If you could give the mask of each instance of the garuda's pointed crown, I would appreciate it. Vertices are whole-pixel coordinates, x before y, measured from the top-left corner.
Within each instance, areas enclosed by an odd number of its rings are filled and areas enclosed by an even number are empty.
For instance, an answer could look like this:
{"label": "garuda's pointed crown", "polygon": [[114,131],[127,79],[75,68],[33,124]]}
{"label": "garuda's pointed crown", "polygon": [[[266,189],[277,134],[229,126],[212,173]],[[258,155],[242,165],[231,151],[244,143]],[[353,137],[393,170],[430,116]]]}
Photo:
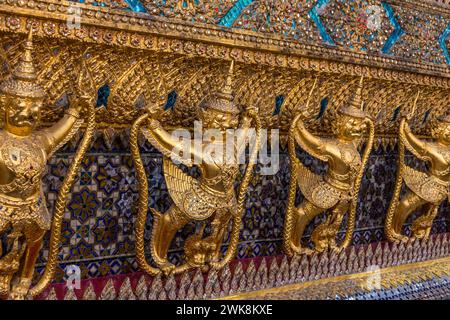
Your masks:
{"label": "garuda's pointed crown", "polygon": [[232,87],[233,83],[234,75],[234,61],[232,61],[229,68],[228,73],[224,87],[220,91],[216,92],[206,99],[202,103],[201,107],[205,109],[211,109],[226,113],[233,114],[239,114],[240,112],[239,108],[233,103],[234,99]]}
{"label": "garuda's pointed crown", "polygon": [[41,86],[37,82],[37,75],[33,60],[32,28],[30,30],[29,34],[24,46],[24,50],[14,71],[9,77],[0,84],[0,92],[7,95],[18,97],[37,99],[44,99],[44,91]]}
{"label": "garuda's pointed crown", "polygon": [[346,115],[357,118],[364,118],[368,117],[368,115],[363,109],[362,93],[363,87],[364,78],[362,77],[361,77],[356,90],[353,96],[349,102],[349,103],[343,105],[338,109],[338,113],[344,115]]}

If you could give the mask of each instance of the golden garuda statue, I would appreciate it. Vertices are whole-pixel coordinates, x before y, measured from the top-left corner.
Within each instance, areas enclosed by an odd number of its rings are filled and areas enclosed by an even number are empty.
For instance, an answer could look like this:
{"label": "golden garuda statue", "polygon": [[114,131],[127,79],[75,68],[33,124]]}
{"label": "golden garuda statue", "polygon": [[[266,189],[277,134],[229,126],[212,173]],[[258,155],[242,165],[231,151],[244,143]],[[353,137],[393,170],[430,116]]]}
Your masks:
{"label": "golden garuda statue", "polygon": [[[34,296],[40,293],[50,281],[55,270],[60,240],[61,226],[66,200],[79,165],[89,143],[88,134],[84,137],[76,156],[62,185],[55,207],[54,220],[48,212],[41,182],[46,168],[47,160],[76,133],[83,121],[80,112],[84,104],[81,99],[67,109],[63,118],[51,127],[37,130],[45,95],[44,90],[37,82],[37,75],[33,60],[32,30],[25,42],[24,51],[13,73],[0,84],[1,104],[4,125],[0,133],[0,239],[7,239],[0,247],[0,297],[4,299],[26,299],[30,294]],[[44,235],[52,227],[50,251],[45,272],[37,285],[30,290],[35,266],[42,244]],[[92,134],[94,119],[91,112],[91,124],[88,130]]]}
{"label": "golden garuda statue", "polygon": [[[433,222],[438,213],[439,207],[449,196],[450,176],[450,109],[442,116],[433,122],[432,137],[434,141],[425,141],[420,139],[412,133],[407,121],[411,118],[414,113],[420,92],[418,93],[413,105],[413,110],[408,117],[403,116],[400,123],[399,134],[399,153],[396,184],[385,224],[385,232],[388,239],[393,242],[407,242],[410,238],[402,234],[403,227],[409,216],[417,210],[423,207],[423,213],[412,223],[412,238],[421,239],[429,237]],[[405,148],[421,161],[425,161],[430,165],[428,172],[423,172],[413,169],[405,163]],[[407,188],[405,196],[401,197],[403,180]]]}
{"label": "golden garuda statue", "polygon": [[[252,107],[243,113],[233,102],[232,88],[234,64],[232,61],[223,89],[204,100],[199,109],[199,117],[205,132],[214,128],[225,142],[227,133],[230,129],[238,129],[238,141],[245,137],[251,132],[252,120],[256,128],[255,144],[250,153],[250,158],[236,199],[234,187],[239,173],[239,164],[234,161],[226,161],[221,157],[215,157],[205,152],[212,141],[202,141],[200,146],[190,142],[182,160],[176,150],[183,150],[180,140],[176,139],[161,126],[157,108],[150,109],[134,123],[131,132],[131,147],[139,184],[139,210],[136,226],[136,254],[140,267],[149,274],[155,275],[161,272],[166,275],[179,273],[189,269],[199,267],[205,270],[209,267],[220,269],[231,260],[235,253],[238,244],[242,213],[248,185],[251,178],[259,147],[260,131],[261,124],[256,109]],[[162,214],[151,208],[153,223],[150,248],[152,257],[157,267],[152,267],[146,260],[144,249],[144,234],[148,208],[148,182],[140,156],[137,142],[139,129],[145,123],[147,124],[142,131],[146,139],[164,155],[163,166],[168,190],[174,202],[167,212]],[[176,233],[188,223],[193,221],[211,222],[211,234],[205,237],[203,228],[185,241],[184,250],[185,261],[180,267],[170,263],[167,256],[170,245]],[[178,160],[189,167],[197,165],[201,174],[199,180],[185,173],[171,160]],[[228,229],[230,220],[233,222],[227,253],[222,257],[221,250],[225,233]],[[245,150],[248,140],[244,138],[245,142],[233,149],[239,154]]]}
{"label": "golden garuda statue", "polygon": [[[307,130],[300,114],[293,120],[289,133],[288,147],[291,164],[291,177],[287,213],[284,232],[284,249],[288,255],[301,254],[310,254],[315,251],[321,252],[328,248],[335,250],[341,250],[350,244],[354,228],[358,196],[364,170],[373,145],[374,135],[374,123],[363,109],[362,95],[363,83],[362,77],[358,86],[349,104],[340,106],[337,111],[337,116],[332,123],[334,137],[330,138],[318,137]],[[313,173],[300,162],[296,155],[295,142],[304,150],[311,155],[328,164],[328,172],[322,176]],[[314,250],[303,246],[301,240],[306,227],[313,218],[326,211],[330,210],[326,222],[316,227],[312,234],[312,240],[314,244]],[[345,238],[339,246],[335,242],[345,214],[348,213],[347,225]],[[362,159],[358,149],[362,136],[369,127],[369,136]],[[295,208],[295,200],[297,184],[305,198],[299,207]],[[309,95],[306,109],[308,108],[313,91],[316,86],[317,78]]]}

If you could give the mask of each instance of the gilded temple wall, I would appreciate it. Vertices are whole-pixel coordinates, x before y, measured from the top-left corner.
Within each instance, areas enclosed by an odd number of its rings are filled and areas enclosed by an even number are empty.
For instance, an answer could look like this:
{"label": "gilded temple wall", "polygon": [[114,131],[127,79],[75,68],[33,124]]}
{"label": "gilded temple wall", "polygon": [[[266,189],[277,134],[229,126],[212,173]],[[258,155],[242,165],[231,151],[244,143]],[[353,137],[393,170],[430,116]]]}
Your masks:
{"label": "gilded temple wall", "polygon": [[[128,144],[128,136],[124,131],[112,141],[105,139],[100,134],[93,144],[84,161],[70,197],[63,225],[61,259],[61,268],[74,264],[80,266],[83,279],[102,277],[140,271],[134,257],[134,225],[136,213],[137,193],[137,183]],[[290,174],[288,157],[285,150],[281,150],[279,172],[273,176],[255,176],[251,183],[240,235],[240,241],[236,258],[241,259],[282,255],[282,236]],[[395,179],[397,152],[389,148],[385,150],[381,147],[372,153],[364,179],[359,202],[355,233],[354,232],[352,245],[364,245],[386,240],[384,234],[384,221]],[[172,202],[165,183],[162,170],[162,156],[146,143],[143,147],[143,157],[149,179],[149,205],[163,212],[168,209]],[[67,170],[69,161],[74,151],[73,147],[67,146],[50,161],[47,175],[44,181],[48,194],[48,205],[52,211],[57,191]],[[191,224],[178,234],[172,245],[170,257],[172,262],[180,262],[184,241],[192,232],[195,225]],[[433,226],[433,234],[450,232],[450,211],[448,202],[441,207],[440,214]],[[300,156],[306,164],[319,171],[324,169],[324,165],[301,152]],[[59,268],[55,281],[60,283],[65,277],[64,272]],[[46,252],[44,248],[38,269],[42,270]],[[149,240],[152,221],[149,217],[146,239]],[[309,239],[310,231],[308,231],[305,241]],[[313,224],[318,225],[320,217]]]}
{"label": "gilded temple wall", "polygon": [[[149,1],[145,0],[83,1],[81,29],[70,29],[66,26],[72,5],[66,1],[0,1],[0,24],[3,62],[2,77],[16,64],[23,35],[31,25],[35,30],[36,62],[40,71],[39,80],[48,92],[43,120],[48,124],[61,116],[67,104],[66,97],[67,88],[73,85],[73,67],[85,51],[88,65],[95,73],[95,80],[104,108],[97,110],[98,134],[83,162],[68,202],[62,231],[61,268],[73,264],[81,266],[83,280],[139,271],[134,256],[134,225],[136,213],[137,187],[134,168],[128,144],[128,130],[120,131],[143,113],[143,106],[150,102],[159,81],[165,81],[168,98],[175,92],[178,98],[162,122],[169,126],[191,126],[199,104],[206,94],[221,85],[229,59],[236,60],[236,101],[244,105],[253,103],[255,95],[263,98],[259,110],[265,127],[278,128],[285,132],[295,113],[302,111],[314,76],[321,72],[320,88],[313,98],[313,107],[305,113],[309,128],[322,134],[329,132],[333,112],[348,98],[358,76],[367,77],[363,95],[367,110],[376,120],[377,139],[381,141],[372,153],[363,181],[352,245],[384,242],[383,226],[395,178],[397,153],[394,147],[398,123],[392,118],[418,88],[423,92],[412,124],[420,135],[429,136],[427,119],[439,117],[448,105],[450,16],[448,6],[430,1],[392,0],[346,1],[342,0],[294,1],[247,0],[227,1]],[[281,255],[281,241],[290,175],[288,155],[283,141],[280,172],[273,176],[256,176],[251,182],[240,235],[237,259]],[[172,203],[164,181],[161,155],[148,145],[140,143],[149,180],[149,206],[165,211]],[[44,184],[49,207],[52,211],[57,194],[79,139],[75,139],[50,160]],[[447,201],[440,207],[440,213],[433,226],[433,234],[449,233],[449,205]],[[176,236],[170,255],[172,263],[181,260],[183,242],[195,226],[190,225]],[[300,159],[318,171],[324,171],[324,165],[299,151]],[[48,246],[46,242],[37,269],[42,273]],[[54,282],[62,282],[65,273],[59,268]],[[328,109],[319,118],[320,105],[328,100]],[[146,237],[148,241],[152,223],[150,218]],[[417,165],[412,156],[408,155],[409,164]]]}

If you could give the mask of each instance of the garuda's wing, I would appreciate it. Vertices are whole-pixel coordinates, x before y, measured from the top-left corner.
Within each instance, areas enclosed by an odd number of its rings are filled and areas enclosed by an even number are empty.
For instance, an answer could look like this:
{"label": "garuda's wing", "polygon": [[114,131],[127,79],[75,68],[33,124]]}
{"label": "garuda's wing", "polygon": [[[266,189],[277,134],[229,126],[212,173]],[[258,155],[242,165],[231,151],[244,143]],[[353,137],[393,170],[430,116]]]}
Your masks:
{"label": "garuda's wing", "polygon": [[439,203],[445,199],[448,195],[448,186],[439,183],[431,177],[424,173],[416,170],[412,168],[405,164],[403,176],[405,183],[409,189],[423,199],[431,203]]}
{"label": "garuda's wing", "polygon": [[334,206],[339,200],[341,195],[340,192],[324,181],[322,176],[314,173],[301,163],[298,159],[297,166],[296,166],[298,171],[297,175],[298,183],[300,189],[305,198],[312,203],[317,206],[324,209],[328,209]]}
{"label": "garuda's wing", "polygon": [[306,144],[305,144],[301,138],[298,138],[297,133],[295,133],[296,137],[296,139],[295,140],[302,149],[312,156],[324,162],[328,162],[329,158],[326,156],[325,152],[317,152],[322,150],[319,149],[321,148],[325,148],[326,144],[327,144],[327,140],[322,138],[323,142],[319,148],[318,150],[313,150],[315,149],[311,148]]}
{"label": "garuda's wing", "polygon": [[169,192],[175,204],[189,219],[196,220],[204,220],[209,218],[217,209],[232,207],[235,203],[233,202],[234,198],[229,199],[225,196],[215,195],[210,194],[201,188],[199,181],[185,173],[169,159],[165,157],[164,160],[164,174]]}
{"label": "garuda's wing", "polygon": [[[318,207],[326,209],[330,208],[338,202],[340,198],[340,192],[324,181],[322,176],[314,173],[305,166],[304,166],[302,162],[295,158],[297,171],[298,169],[297,177],[299,188],[306,199]],[[317,151],[309,147],[301,138],[297,138],[296,141],[302,149],[312,156],[327,163],[329,159],[324,152],[320,152],[320,148],[325,148],[327,141],[322,138],[323,142]]]}
{"label": "garuda's wing", "polygon": [[178,208],[184,209],[184,203],[186,195],[193,189],[193,186],[198,183],[194,178],[185,173],[170,160],[166,157],[164,157],[163,162],[164,174],[169,193],[174,201]]}

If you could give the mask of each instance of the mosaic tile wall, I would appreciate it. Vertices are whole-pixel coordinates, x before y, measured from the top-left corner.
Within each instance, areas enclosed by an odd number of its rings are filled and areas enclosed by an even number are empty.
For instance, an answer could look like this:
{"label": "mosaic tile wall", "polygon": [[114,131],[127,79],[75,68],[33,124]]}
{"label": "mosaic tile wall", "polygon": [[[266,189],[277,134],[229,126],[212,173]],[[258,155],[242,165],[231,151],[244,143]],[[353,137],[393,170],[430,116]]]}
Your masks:
{"label": "mosaic tile wall", "polygon": [[[417,7],[406,5],[407,1],[355,0],[292,0],[288,1],[268,0],[117,0],[79,0],[78,2],[120,10],[127,10],[149,15],[180,19],[195,23],[207,23],[227,28],[244,29],[266,34],[273,34],[304,43],[319,44],[345,49],[393,56],[421,63],[450,64],[449,44],[450,26],[450,15],[442,6],[436,11],[418,5],[423,1],[417,1]],[[439,7],[439,2],[435,0],[434,5]]]}
{"label": "mosaic tile wall", "polygon": [[[138,270],[137,264],[134,258],[134,220],[136,213],[137,187],[132,159],[127,143],[128,136],[125,130],[112,141],[99,134],[84,160],[67,206],[63,227],[63,240],[60,260],[63,261],[56,277],[56,283],[65,277],[63,270],[66,265],[76,264],[80,266],[83,279],[134,272]],[[273,256],[281,253],[281,242],[289,181],[289,162],[286,152],[282,150],[280,157],[280,170],[276,175],[266,176],[256,175],[250,186],[246,211],[243,215],[243,223],[237,257],[241,259],[263,256]],[[373,152],[363,182],[353,244],[358,245],[384,240],[383,229],[384,218],[392,191],[395,177],[396,152],[380,149]],[[164,213],[172,203],[166,187],[161,167],[162,157],[150,146],[146,144],[141,149],[149,180],[149,206],[154,207]],[[50,210],[52,210],[57,195],[57,191],[65,175],[76,145],[75,140],[51,159],[44,182]],[[191,224],[179,233],[172,245],[170,258],[175,264],[180,260],[183,241],[195,226]],[[449,232],[450,208],[447,202],[442,208],[433,228],[433,233]],[[299,154],[303,161],[320,172],[324,170],[323,165],[303,154]],[[47,253],[45,249],[39,260],[38,272],[42,272]],[[148,226],[147,240],[150,236],[151,216]],[[310,228],[321,220],[323,216],[311,224]],[[48,242],[43,247],[48,248]]]}

